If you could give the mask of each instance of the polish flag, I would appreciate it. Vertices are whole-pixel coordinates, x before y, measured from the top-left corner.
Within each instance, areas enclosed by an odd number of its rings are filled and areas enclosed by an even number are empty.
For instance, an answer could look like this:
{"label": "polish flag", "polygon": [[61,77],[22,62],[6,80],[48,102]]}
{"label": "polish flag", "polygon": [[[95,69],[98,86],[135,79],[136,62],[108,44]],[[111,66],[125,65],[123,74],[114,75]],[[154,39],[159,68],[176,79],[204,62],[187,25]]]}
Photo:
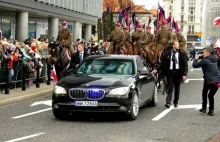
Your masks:
{"label": "polish flag", "polygon": [[214,20],[214,26],[220,25],[220,17],[216,17]]}
{"label": "polish flag", "polygon": [[57,76],[54,64],[53,67],[53,69],[51,75],[52,76],[55,83],[57,83]]}

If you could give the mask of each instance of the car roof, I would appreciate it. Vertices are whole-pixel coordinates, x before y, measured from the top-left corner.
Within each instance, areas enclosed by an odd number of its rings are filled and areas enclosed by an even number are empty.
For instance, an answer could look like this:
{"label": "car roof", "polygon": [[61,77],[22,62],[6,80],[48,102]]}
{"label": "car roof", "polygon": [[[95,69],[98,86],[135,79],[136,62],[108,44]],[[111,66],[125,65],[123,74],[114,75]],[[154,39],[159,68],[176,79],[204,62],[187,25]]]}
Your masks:
{"label": "car roof", "polygon": [[108,55],[92,55],[86,58],[86,60],[92,60],[100,58],[107,59],[122,59],[133,60],[140,57],[139,55],[112,55],[106,54]]}

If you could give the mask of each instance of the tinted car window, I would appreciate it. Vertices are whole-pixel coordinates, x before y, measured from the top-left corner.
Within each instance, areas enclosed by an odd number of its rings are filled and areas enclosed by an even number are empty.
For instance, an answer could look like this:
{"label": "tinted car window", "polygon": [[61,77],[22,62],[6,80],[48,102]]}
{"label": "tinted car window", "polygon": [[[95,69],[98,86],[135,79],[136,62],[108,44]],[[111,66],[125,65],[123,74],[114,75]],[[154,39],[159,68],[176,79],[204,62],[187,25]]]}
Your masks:
{"label": "tinted car window", "polygon": [[78,69],[76,72],[76,74],[107,74],[124,75],[130,75],[134,74],[134,69],[133,64],[131,60],[118,60],[100,59],[96,59],[94,60],[88,60],[83,63]]}
{"label": "tinted car window", "polygon": [[136,60],[137,66],[138,71],[139,70],[146,69],[146,67],[144,63],[144,61],[139,58],[137,58]]}

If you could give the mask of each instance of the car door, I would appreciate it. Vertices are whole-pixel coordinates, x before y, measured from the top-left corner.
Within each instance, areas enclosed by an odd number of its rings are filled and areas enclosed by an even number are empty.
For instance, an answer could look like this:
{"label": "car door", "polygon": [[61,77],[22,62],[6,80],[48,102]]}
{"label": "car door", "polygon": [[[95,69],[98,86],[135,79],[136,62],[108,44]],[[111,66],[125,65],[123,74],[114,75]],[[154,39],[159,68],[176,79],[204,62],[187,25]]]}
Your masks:
{"label": "car door", "polygon": [[[149,99],[149,97],[150,99],[153,93],[153,86],[154,88],[152,81],[152,76],[148,75],[140,75],[138,72],[138,77],[137,86],[139,89],[139,95],[140,103],[142,103]],[[137,70],[147,70],[145,71],[149,72],[149,68],[148,67],[142,59],[138,57],[136,60],[137,66]]]}
{"label": "car door", "polygon": [[147,99],[146,97],[147,100],[151,98],[154,92],[154,88],[156,84],[155,80],[155,76],[151,74],[150,73],[151,72],[150,68],[144,60],[143,62],[145,68],[146,66],[146,70],[148,70],[149,74],[149,75],[146,76],[147,82],[146,84],[142,84],[146,87],[147,91],[146,95]]}

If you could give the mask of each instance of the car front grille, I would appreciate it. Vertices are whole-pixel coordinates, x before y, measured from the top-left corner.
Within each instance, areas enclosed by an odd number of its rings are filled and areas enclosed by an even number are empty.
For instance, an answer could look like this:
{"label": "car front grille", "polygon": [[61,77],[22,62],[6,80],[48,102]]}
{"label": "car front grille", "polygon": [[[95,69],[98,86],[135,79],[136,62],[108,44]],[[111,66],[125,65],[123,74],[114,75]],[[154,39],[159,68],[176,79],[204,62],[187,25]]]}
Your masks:
{"label": "car front grille", "polygon": [[98,100],[102,99],[105,95],[105,91],[102,89],[88,89],[87,91],[83,89],[77,88],[73,88],[69,90],[69,94],[70,98],[75,99],[83,99],[94,100]]}
{"label": "car front grille", "polygon": [[73,88],[75,89],[71,89],[69,90],[69,94],[70,98],[75,99],[84,99],[86,95],[86,91],[82,89]]}
{"label": "car front grille", "polygon": [[88,90],[87,91],[87,98],[90,100],[99,100],[103,98],[105,94],[105,91],[101,89],[90,89]]}

